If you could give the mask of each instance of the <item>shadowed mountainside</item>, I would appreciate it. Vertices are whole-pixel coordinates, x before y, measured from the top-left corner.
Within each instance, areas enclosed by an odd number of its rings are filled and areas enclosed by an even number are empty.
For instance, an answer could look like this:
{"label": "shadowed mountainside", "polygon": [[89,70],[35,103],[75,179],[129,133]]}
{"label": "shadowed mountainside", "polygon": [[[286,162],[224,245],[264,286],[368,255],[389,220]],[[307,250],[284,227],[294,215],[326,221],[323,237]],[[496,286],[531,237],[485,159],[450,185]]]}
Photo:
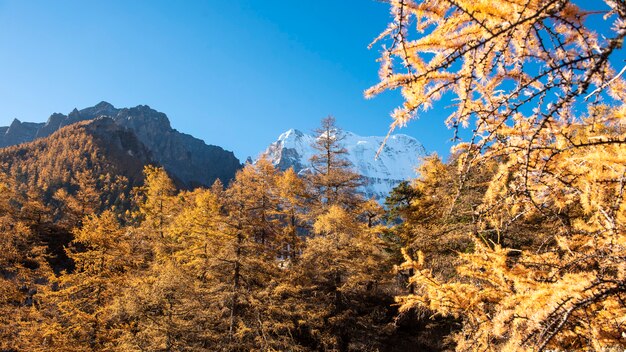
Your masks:
{"label": "shadowed mountainside", "polygon": [[46,137],[63,127],[82,121],[90,120],[100,117],[110,117],[115,124],[135,134],[137,138],[150,152],[153,160],[164,167],[173,176],[180,181],[187,187],[193,187],[201,185],[209,186],[218,178],[225,184],[233,178],[235,173],[242,165],[232,152],[224,150],[220,147],[206,144],[201,140],[173,129],[166,115],[153,109],[146,105],[141,105],[131,108],[123,108],[119,109],[106,102],[102,102],[94,106],[80,110],[75,109],[67,115],[56,113],[52,114],[46,123],[38,123],[22,122],[16,119],[7,127],[0,127],[0,147],[12,146]]}

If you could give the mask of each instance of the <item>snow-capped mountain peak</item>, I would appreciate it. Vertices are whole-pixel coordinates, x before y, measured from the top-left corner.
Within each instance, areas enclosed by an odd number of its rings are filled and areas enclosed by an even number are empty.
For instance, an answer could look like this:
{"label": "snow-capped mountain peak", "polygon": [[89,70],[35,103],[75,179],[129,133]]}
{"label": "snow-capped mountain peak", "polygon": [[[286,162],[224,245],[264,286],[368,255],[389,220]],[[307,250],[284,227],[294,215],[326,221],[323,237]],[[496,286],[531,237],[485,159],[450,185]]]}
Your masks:
{"label": "snow-capped mountain peak", "polygon": [[[376,154],[383,142],[385,137],[377,136],[360,136],[354,133],[346,131],[340,143],[347,149],[348,154],[345,158],[352,163],[354,171],[363,176],[367,182],[362,191],[368,197],[374,197],[381,202],[399,182],[416,177],[416,168],[427,153],[421,143],[414,138],[404,134],[395,134],[390,136],[376,159]],[[310,166],[310,158],[318,152],[312,147],[315,141],[315,137],[295,129],[290,129],[280,135],[278,139],[269,146],[264,153],[279,169],[284,170],[293,167],[296,172],[304,174]]]}

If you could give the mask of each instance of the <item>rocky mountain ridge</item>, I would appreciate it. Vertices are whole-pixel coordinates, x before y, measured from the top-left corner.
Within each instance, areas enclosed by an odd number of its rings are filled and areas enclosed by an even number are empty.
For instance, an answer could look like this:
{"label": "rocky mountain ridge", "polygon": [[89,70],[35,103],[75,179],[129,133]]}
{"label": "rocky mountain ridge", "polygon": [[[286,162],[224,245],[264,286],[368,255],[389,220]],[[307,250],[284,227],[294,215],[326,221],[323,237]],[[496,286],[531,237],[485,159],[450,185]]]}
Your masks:
{"label": "rocky mountain ridge", "polygon": [[109,117],[118,125],[135,134],[138,140],[149,150],[154,161],[162,165],[168,172],[181,181],[188,187],[193,187],[201,185],[209,186],[218,178],[225,184],[234,177],[235,173],[242,165],[232,152],[224,150],[220,147],[206,144],[201,140],[173,129],[166,115],[153,109],[146,105],[141,105],[131,108],[123,108],[119,109],[106,102],[102,102],[97,105],[80,110],[75,109],[67,115],[56,113],[52,114],[45,123],[38,123],[22,122],[16,119],[8,127],[0,127],[0,147],[6,147],[23,143],[46,137],[63,127],[77,122],[95,119],[101,117]]}

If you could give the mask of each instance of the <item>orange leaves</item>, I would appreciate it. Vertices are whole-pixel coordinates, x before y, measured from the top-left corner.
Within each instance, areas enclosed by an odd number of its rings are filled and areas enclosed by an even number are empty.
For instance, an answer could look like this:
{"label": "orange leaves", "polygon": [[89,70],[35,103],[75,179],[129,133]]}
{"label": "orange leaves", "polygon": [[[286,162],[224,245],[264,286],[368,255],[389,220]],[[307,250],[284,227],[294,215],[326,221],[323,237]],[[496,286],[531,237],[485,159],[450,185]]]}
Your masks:
{"label": "orange leaves", "polygon": [[[393,112],[393,127],[403,125],[416,116],[420,108],[427,109],[445,93],[451,91],[458,97],[456,119],[464,122],[469,114],[487,122],[491,115],[501,114],[505,116],[522,111],[520,107],[540,103],[534,114],[538,116],[554,98],[547,93],[562,91],[568,92],[571,86],[586,85],[588,80],[600,84],[601,70],[587,77],[574,74],[582,67],[602,67],[607,63],[599,60],[599,48],[608,42],[598,42],[594,33],[583,26],[582,22],[586,15],[568,1],[523,1],[449,1],[391,1],[394,20],[376,41],[388,38],[392,44],[385,49],[381,60],[380,83],[364,92],[369,98],[389,89],[401,88],[405,103]],[[503,126],[500,118],[482,128],[491,134]],[[501,89],[510,93],[494,100],[494,93]],[[395,57],[403,64],[397,67],[391,65]],[[492,139],[488,134],[483,145],[490,143]],[[414,38],[410,32],[414,29],[420,35]]]}
{"label": "orange leaves", "polygon": [[[592,347],[602,349],[622,343],[620,319],[626,311],[623,301],[625,276],[626,142],[625,116],[626,84],[621,76],[626,70],[615,73],[609,62],[611,55],[621,46],[626,34],[626,6],[619,2],[605,1],[613,10],[604,16],[605,21],[613,20],[612,32],[601,38],[588,25],[598,12],[583,12],[571,1],[543,0],[473,1],[465,0],[408,2],[399,0],[391,2],[394,21],[385,34],[391,43],[384,56],[384,63],[399,59],[404,66],[387,66],[379,84],[365,92],[371,96],[388,89],[401,89],[404,103],[392,113],[392,128],[403,125],[417,116],[418,110],[429,108],[448,93],[456,108],[445,121],[452,129],[473,126],[473,137],[452,147],[459,164],[461,188],[472,172],[494,162],[498,166],[481,203],[473,208],[472,235],[477,239],[473,253],[460,255],[461,265],[456,267],[458,277],[443,282],[425,268],[423,257],[416,263],[407,256],[403,269],[415,271],[412,281],[420,293],[397,298],[404,308],[425,307],[438,313],[463,318],[463,331],[455,337],[458,350],[494,349],[503,350]],[[437,228],[435,221],[423,221],[414,231]],[[412,204],[423,214],[432,207],[420,200]],[[502,248],[502,244],[526,243],[521,251]],[[524,243],[524,236],[531,228],[535,239]],[[433,177],[426,169],[417,185]],[[449,190],[450,196],[456,200],[462,192]]]}

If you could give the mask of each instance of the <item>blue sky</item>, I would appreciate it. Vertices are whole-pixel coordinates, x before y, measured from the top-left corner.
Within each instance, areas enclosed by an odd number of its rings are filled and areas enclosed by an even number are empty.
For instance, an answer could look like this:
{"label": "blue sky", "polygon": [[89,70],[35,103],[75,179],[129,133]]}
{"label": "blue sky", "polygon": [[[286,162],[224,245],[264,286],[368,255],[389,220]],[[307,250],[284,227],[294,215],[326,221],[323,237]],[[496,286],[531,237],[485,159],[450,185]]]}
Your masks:
{"label": "blue sky", "polygon": [[[146,104],[168,115],[174,128],[235,152],[241,160],[257,154],[289,127],[311,132],[323,117],[333,114],[342,128],[363,135],[385,135],[391,120],[388,113],[402,102],[398,91],[388,92],[372,100],[363,99],[363,91],[377,82],[379,47],[368,51],[367,46],[387,25],[390,19],[388,5],[374,0],[324,0],[306,1],[270,0],[186,1],[164,0],[0,0],[0,126],[7,125],[15,118],[25,121],[45,121],[52,112],[68,113],[75,107],[84,108],[105,100],[120,108]],[[417,137],[427,149],[447,156],[452,134],[443,124],[450,102],[444,100],[399,132]],[[589,18],[594,27],[606,27],[600,14]],[[622,68],[623,53],[618,53],[616,67]],[[577,1],[583,8],[591,3]]]}
{"label": "blue sky", "polygon": [[[118,107],[146,104],[168,115],[174,128],[235,152],[240,159],[256,155],[286,129],[297,128],[306,131],[313,130],[324,116],[333,114],[342,128],[364,135],[384,135],[391,121],[389,113],[400,101],[399,92],[387,93],[373,100],[363,99],[363,90],[377,82],[379,48],[367,50],[367,44],[385,28],[389,20],[388,5],[372,0],[352,0],[280,1],[276,0],[224,1],[199,1],[113,0],[101,1],[67,0],[45,1],[0,0],[0,125],[8,125],[14,117],[24,121],[45,121],[52,112],[69,113],[74,107],[83,108],[105,100]],[[428,150],[446,154],[450,146],[451,132],[442,124],[447,112],[433,109],[401,132],[419,138]]]}

